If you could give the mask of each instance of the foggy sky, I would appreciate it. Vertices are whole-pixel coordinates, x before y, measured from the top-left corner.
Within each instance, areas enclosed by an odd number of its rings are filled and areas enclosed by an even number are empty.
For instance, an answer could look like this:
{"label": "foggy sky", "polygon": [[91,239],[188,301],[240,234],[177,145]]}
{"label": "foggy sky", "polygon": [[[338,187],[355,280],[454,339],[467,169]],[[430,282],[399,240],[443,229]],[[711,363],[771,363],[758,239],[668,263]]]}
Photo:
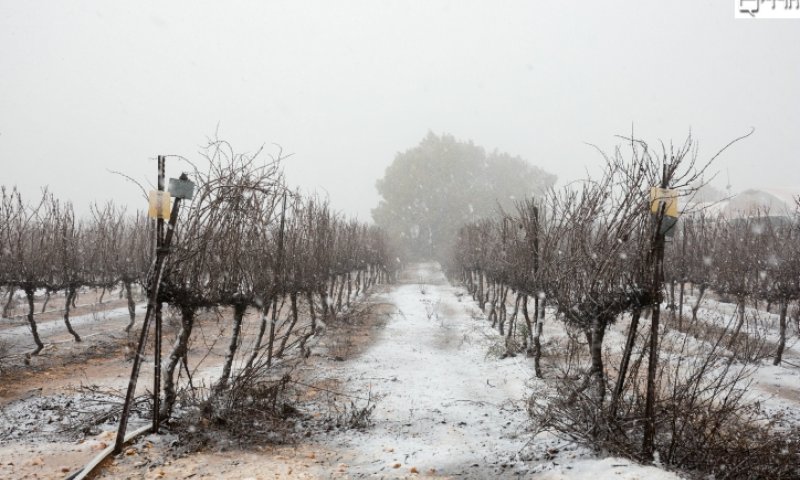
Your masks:
{"label": "foggy sky", "polygon": [[[401,1],[106,2],[35,2],[0,0],[0,185],[17,185],[30,197],[44,185],[82,210],[89,201],[110,199],[143,209],[137,189],[106,170],[118,170],[140,179],[153,179],[157,154],[179,154],[194,159],[199,146],[217,130],[241,152],[276,143],[293,156],[285,163],[289,184],[329,194],[334,208],[368,221],[378,198],[374,184],[397,153],[415,146],[431,130],[517,155],[559,176],[559,184],[585,176],[601,159],[586,141],[609,150],[617,141],[613,136],[632,132],[643,139],[683,142],[690,128],[700,143],[700,158],[707,158],[732,139],[756,127],[756,134],[723,155],[715,165],[722,173],[716,185],[724,187],[728,170],[734,191],[752,187],[797,187],[800,183],[800,100],[800,20],[734,20],[734,0],[631,1]],[[178,176],[181,166],[170,160],[167,175]]]}

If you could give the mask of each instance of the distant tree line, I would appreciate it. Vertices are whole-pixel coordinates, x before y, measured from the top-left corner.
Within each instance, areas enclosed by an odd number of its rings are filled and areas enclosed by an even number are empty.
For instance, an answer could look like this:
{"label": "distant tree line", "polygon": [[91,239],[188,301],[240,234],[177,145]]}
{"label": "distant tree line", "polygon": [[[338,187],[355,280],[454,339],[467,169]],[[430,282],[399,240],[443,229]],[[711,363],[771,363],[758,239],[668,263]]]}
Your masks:
{"label": "distant tree line", "polygon": [[372,213],[376,224],[385,230],[394,241],[405,258],[446,260],[449,256],[459,227],[465,223],[485,217],[498,208],[511,209],[516,201],[545,193],[554,183],[556,177],[518,157],[496,151],[488,153],[482,148],[472,143],[458,140],[450,135],[429,133],[417,146],[398,154],[376,186],[382,199]]}

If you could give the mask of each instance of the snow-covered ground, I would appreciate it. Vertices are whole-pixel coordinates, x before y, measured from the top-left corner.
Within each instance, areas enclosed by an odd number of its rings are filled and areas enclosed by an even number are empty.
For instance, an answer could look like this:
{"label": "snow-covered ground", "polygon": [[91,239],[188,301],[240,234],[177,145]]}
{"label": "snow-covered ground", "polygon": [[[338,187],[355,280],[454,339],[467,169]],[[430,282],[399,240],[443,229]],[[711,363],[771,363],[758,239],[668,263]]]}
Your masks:
{"label": "snow-covered ground", "polygon": [[[73,316],[70,320],[73,329],[90,330],[97,324],[115,320],[124,325],[129,318],[128,306],[107,310],[100,310],[86,314]],[[58,318],[45,321],[37,321],[37,330],[43,338],[51,335],[62,334],[67,331],[65,324],[62,318]],[[2,335],[13,340],[18,343],[17,339],[24,340],[31,338],[31,330],[29,324],[26,323],[8,327],[2,331]],[[144,305],[137,305],[137,311],[141,313],[144,309]]]}
{"label": "snow-covered ground", "polygon": [[[362,430],[317,431],[298,445],[257,447],[251,451],[229,446],[171,459],[170,446],[175,437],[150,435],[133,446],[136,455],[123,457],[104,477],[191,478],[421,478],[676,479],[677,474],[614,457],[601,458],[587,450],[547,434],[533,435],[526,406],[530,397],[548,396],[547,383],[534,378],[531,360],[522,355],[500,359],[504,341],[463,288],[448,284],[437,263],[408,266],[398,282],[363,300],[379,304],[381,312],[388,313],[386,324],[369,335],[366,349],[339,362],[323,346],[337,336],[330,331],[303,370],[312,374],[314,382],[348,394],[358,409],[373,404],[372,425]],[[67,378],[62,371],[43,370],[41,387],[19,396],[0,411],[22,434],[11,432],[0,447],[0,479],[36,474],[40,478],[59,478],[90,458],[113,437],[114,424],[98,425],[100,434],[77,440],[59,432],[65,416],[57,406],[83,400],[68,389],[81,383],[120,388],[126,383],[129,366],[120,354],[113,358],[90,361]],[[755,374],[747,397],[759,401],[770,411],[794,418],[800,398],[800,370],[790,364],[773,368],[766,359]],[[74,315],[73,324],[84,336],[121,334],[127,319],[127,309],[109,304],[105,310]],[[55,351],[84,345],[72,343],[58,315],[40,319],[40,331]],[[732,319],[733,306],[707,297],[700,311],[700,321],[721,326]],[[23,318],[3,326],[2,336],[15,339],[22,350],[33,348]],[[622,321],[610,328],[605,342],[609,356],[622,349],[628,322]],[[748,315],[760,314],[761,333],[774,342],[777,316],[748,310]],[[543,334],[547,343],[564,336],[563,325],[548,316]],[[196,378],[214,378],[221,357],[218,351],[213,360],[204,363]],[[792,340],[785,356],[795,366],[800,360],[800,346]],[[224,328],[211,321],[211,337],[224,334]],[[690,349],[704,351],[703,340],[690,339]],[[89,416],[94,412],[87,403],[80,408]],[[670,331],[665,337],[682,337],[678,331]]]}
{"label": "snow-covered ground", "polygon": [[[783,363],[778,366],[771,365],[773,358],[770,356],[748,366],[751,376],[747,379],[752,382],[745,397],[747,400],[757,402],[770,414],[781,414],[795,423],[800,422],[800,345],[796,328],[792,319],[788,317],[787,341],[783,356]],[[741,332],[758,341],[765,341],[769,349],[769,353],[773,354],[779,339],[778,321],[780,316],[776,313],[770,313],[747,306],[746,311],[746,323]],[[737,305],[717,300],[708,294],[702,301],[698,314],[699,321],[721,328],[733,328],[737,317]],[[687,296],[687,304],[693,304],[696,299],[692,296]],[[685,309],[684,316],[690,316],[689,308]],[[773,306],[773,312],[777,311],[777,306]]]}
{"label": "snow-covered ground", "polygon": [[[544,435],[531,439],[525,398],[545,388],[545,383],[533,380],[531,363],[523,356],[501,359],[491,354],[502,341],[462,289],[449,285],[437,264],[419,264],[402,276],[410,281],[395,286],[377,300],[393,304],[397,309],[373,346],[361,356],[339,364],[325,374],[344,381],[352,393],[363,398],[370,396],[378,400],[373,414],[374,426],[364,431],[336,432],[323,443],[344,454],[341,461],[346,467],[338,473],[343,478],[402,478],[416,474],[447,478],[526,478],[537,472],[537,478],[561,479],[594,478],[632,479],[636,478],[665,479],[678,478],[675,474],[615,458],[600,459],[581,449]],[[535,459],[549,450],[549,459]]]}

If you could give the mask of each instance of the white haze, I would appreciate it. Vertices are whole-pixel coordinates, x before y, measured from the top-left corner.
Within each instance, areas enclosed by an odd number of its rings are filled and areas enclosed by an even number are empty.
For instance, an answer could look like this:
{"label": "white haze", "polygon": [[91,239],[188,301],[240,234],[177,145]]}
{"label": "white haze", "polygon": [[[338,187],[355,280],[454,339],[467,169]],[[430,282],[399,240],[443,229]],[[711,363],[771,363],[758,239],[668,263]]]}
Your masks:
{"label": "white haze", "polygon": [[[733,20],[734,0],[564,2],[560,1],[433,1],[35,2],[0,0],[0,184],[17,185],[29,196],[46,184],[59,196],[73,200],[80,209],[91,201],[113,198],[134,208],[142,206],[135,188],[106,170],[119,170],[137,178],[153,178],[156,154],[179,154],[194,158],[200,144],[220,126],[220,136],[244,152],[275,142],[294,155],[285,163],[289,182],[310,190],[327,191],[335,208],[367,220],[378,198],[373,184],[398,152],[414,146],[431,130],[518,155],[568,181],[594,171],[600,157],[585,141],[609,150],[618,134],[634,133],[648,140],[683,140],[691,127],[705,158],[754,126],[757,133],[725,154],[715,167],[723,172],[716,185],[725,186],[727,170],[735,191],[757,186],[795,186],[800,175],[800,104],[798,100],[800,21]],[[176,176],[181,167],[170,161],[168,174]]]}

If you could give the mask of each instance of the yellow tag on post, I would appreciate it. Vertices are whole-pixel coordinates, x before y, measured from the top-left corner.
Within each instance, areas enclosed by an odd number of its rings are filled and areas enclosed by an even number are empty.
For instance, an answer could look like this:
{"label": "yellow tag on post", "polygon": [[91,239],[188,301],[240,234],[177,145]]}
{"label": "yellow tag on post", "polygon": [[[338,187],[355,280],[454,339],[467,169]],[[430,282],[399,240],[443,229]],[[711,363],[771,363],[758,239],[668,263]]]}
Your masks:
{"label": "yellow tag on post", "polygon": [[669,217],[678,218],[679,214],[678,205],[678,190],[672,189],[667,189],[656,187],[651,187],[650,199],[651,201],[651,213],[656,214],[660,211],[662,203],[665,204],[664,211],[664,215]]}
{"label": "yellow tag on post", "polygon": [[163,191],[150,191],[149,196],[149,203],[148,216],[157,219],[159,218],[164,219],[168,219],[170,216],[170,196],[169,192]]}

